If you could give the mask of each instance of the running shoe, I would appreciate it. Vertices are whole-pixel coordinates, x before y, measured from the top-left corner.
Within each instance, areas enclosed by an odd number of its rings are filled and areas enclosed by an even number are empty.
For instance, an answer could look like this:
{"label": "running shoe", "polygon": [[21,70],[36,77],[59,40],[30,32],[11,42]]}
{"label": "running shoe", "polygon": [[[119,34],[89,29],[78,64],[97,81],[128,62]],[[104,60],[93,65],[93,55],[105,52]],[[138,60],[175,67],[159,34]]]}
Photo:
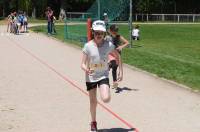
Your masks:
{"label": "running shoe", "polygon": [[91,131],[89,132],[97,132],[97,123],[98,122],[95,121],[91,122],[90,126],[91,124]]}

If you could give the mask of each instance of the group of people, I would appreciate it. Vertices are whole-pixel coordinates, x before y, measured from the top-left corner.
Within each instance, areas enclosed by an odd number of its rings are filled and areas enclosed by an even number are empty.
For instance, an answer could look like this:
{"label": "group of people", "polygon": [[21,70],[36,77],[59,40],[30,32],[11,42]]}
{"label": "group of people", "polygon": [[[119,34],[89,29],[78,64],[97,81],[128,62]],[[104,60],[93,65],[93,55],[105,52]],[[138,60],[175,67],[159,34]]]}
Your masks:
{"label": "group of people", "polygon": [[28,19],[25,12],[21,11],[18,12],[18,13],[14,11],[15,12],[12,12],[8,15],[7,20],[7,32],[17,34],[21,33],[28,32]]}
{"label": "group of people", "polygon": [[87,91],[89,92],[90,107],[91,121],[91,132],[97,132],[96,112],[97,104],[97,87],[101,95],[100,96],[101,98],[104,103],[108,103],[110,101],[111,97],[110,93],[109,74],[110,69],[112,69],[113,85],[112,84],[113,89],[118,87],[118,82],[122,81],[123,77],[123,71],[121,57],[120,55],[123,48],[127,46],[129,42],[122,36],[118,33],[119,28],[115,24],[111,25],[107,30],[105,21],[99,20],[93,22],[92,27],[93,39],[84,45],[82,56],[81,67],[84,72],[85,72],[86,82]]}
{"label": "group of people", "polygon": [[[21,11],[18,12],[14,11],[10,13],[7,18],[7,32],[17,34],[21,33],[25,33],[28,32],[28,17],[27,17],[25,12]],[[48,24],[47,25],[48,35],[55,34],[56,34],[55,24],[56,20],[56,18],[53,11],[50,7],[47,7],[46,12],[45,10],[45,14],[47,19]]]}
{"label": "group of people", "polygon": [[56,34],[56,30],[55,26],[56,18],[54,14],[54,11],[50,8],[52,7],[47,7],[46,12],[45,10],[45,14],[47,19],[47,27],[48,35]]}

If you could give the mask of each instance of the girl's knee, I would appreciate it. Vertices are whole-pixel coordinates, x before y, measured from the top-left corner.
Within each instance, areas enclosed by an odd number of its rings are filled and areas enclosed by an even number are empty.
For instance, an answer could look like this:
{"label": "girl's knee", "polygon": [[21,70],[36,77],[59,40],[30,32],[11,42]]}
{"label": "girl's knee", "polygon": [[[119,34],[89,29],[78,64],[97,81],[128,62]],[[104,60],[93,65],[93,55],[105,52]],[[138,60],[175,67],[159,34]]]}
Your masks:
{"label": "girl's knee", "polygon": [[107,97],[102,97],[102,101],[105,103],[109,103],[111,98],[109,97],[111,96],[105,96]]}
{"label": "girl's knee", "polygon": [[104,84],[100,85],[100,89],[99,87],[100,91],[100,94],[101,98],[104,103],[108,103],[109,102],[111,97],[110,98],[111,95],[110,94],[109,81],[107,78],[107,82]]}

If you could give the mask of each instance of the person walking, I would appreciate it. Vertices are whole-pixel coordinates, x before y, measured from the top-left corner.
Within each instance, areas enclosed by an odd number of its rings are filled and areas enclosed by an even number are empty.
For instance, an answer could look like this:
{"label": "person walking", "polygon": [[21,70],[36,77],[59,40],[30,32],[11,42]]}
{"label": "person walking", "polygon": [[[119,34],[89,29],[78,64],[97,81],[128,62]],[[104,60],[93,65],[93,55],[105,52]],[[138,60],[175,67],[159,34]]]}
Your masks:
{"label": "person walking", "polygon": [[85,72],[86,82],[87,91],[89,92],[90,107],[91,121],[91,132],[97,132],[96,112],[97,104],[97,87],[101,95],[100,96],[101,98],[104,103],[108,103],[109,102],[111,98],[109,84],[109,77],[108,58],[108,54],[112,52],[114,54],[116,54],[116,56],[119,56],[119,71],[118,81],[122,81],[123,76],[123,72],[121,59],[119,54],[112,43],[104,39],[106,32],[106,27],[104,21],[98,20],[94,21],[92,25],[93,35],[94,36],[92,40],[85,44],[83,49],[82,56],[81,67],[84,72]]}
{"label": "person walking", "polygon": [[[110,26],[109,32],[110,36],[110,40],[115,46],[115,47],[119,53],[120,55],[122,50],[122,49],[126,47],[126,45],[127,47],[129,43],[128,40],[126,40],[123,36],[118,33],[119,29],[117,25],[114,24]],[[112,69],[112,73],[113,83],[112,88],[117,88],[118,86],[117,75],[117,71],[119,63],[119,59],[117,55],[116,57],[116,54],[110,53],[109,56],[109,68]]]}

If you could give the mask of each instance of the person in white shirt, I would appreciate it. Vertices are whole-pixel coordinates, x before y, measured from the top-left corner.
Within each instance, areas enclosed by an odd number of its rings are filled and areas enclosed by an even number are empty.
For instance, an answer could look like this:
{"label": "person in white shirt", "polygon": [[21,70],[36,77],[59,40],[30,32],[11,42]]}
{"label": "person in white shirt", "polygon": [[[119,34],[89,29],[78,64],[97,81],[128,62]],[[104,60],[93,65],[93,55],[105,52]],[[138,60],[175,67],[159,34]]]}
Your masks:
{"label": "person in white shirt", "polygon": [[109,102],[111,98],[110,93],[109,76],[108,55],[111,52],[115,54],[119,57],[119,71],[118,81],[121,81],[123,77],[123,73],[122,64],[120,56],[118,52],[115,48],[115,45],[111,42],[104,39],[106,34],[106,26],[104,21],[98,20],[93,22],[92,27],[94,38],[94,39],[85,44],[83,49],[82,56],[81,68],[85,73],[87,90],[89,93],[90,104],[91,124],[91,132],[97,132],[96,112],[97,102],[97,86],[100,93],[101,98],[104,103],[108,103]]}
{"label": "person in white shirt", "polygon": [[132,31],[132,39],[135,40],[140,40],[140,34],[139,25],[135,25],[135,27]]}

